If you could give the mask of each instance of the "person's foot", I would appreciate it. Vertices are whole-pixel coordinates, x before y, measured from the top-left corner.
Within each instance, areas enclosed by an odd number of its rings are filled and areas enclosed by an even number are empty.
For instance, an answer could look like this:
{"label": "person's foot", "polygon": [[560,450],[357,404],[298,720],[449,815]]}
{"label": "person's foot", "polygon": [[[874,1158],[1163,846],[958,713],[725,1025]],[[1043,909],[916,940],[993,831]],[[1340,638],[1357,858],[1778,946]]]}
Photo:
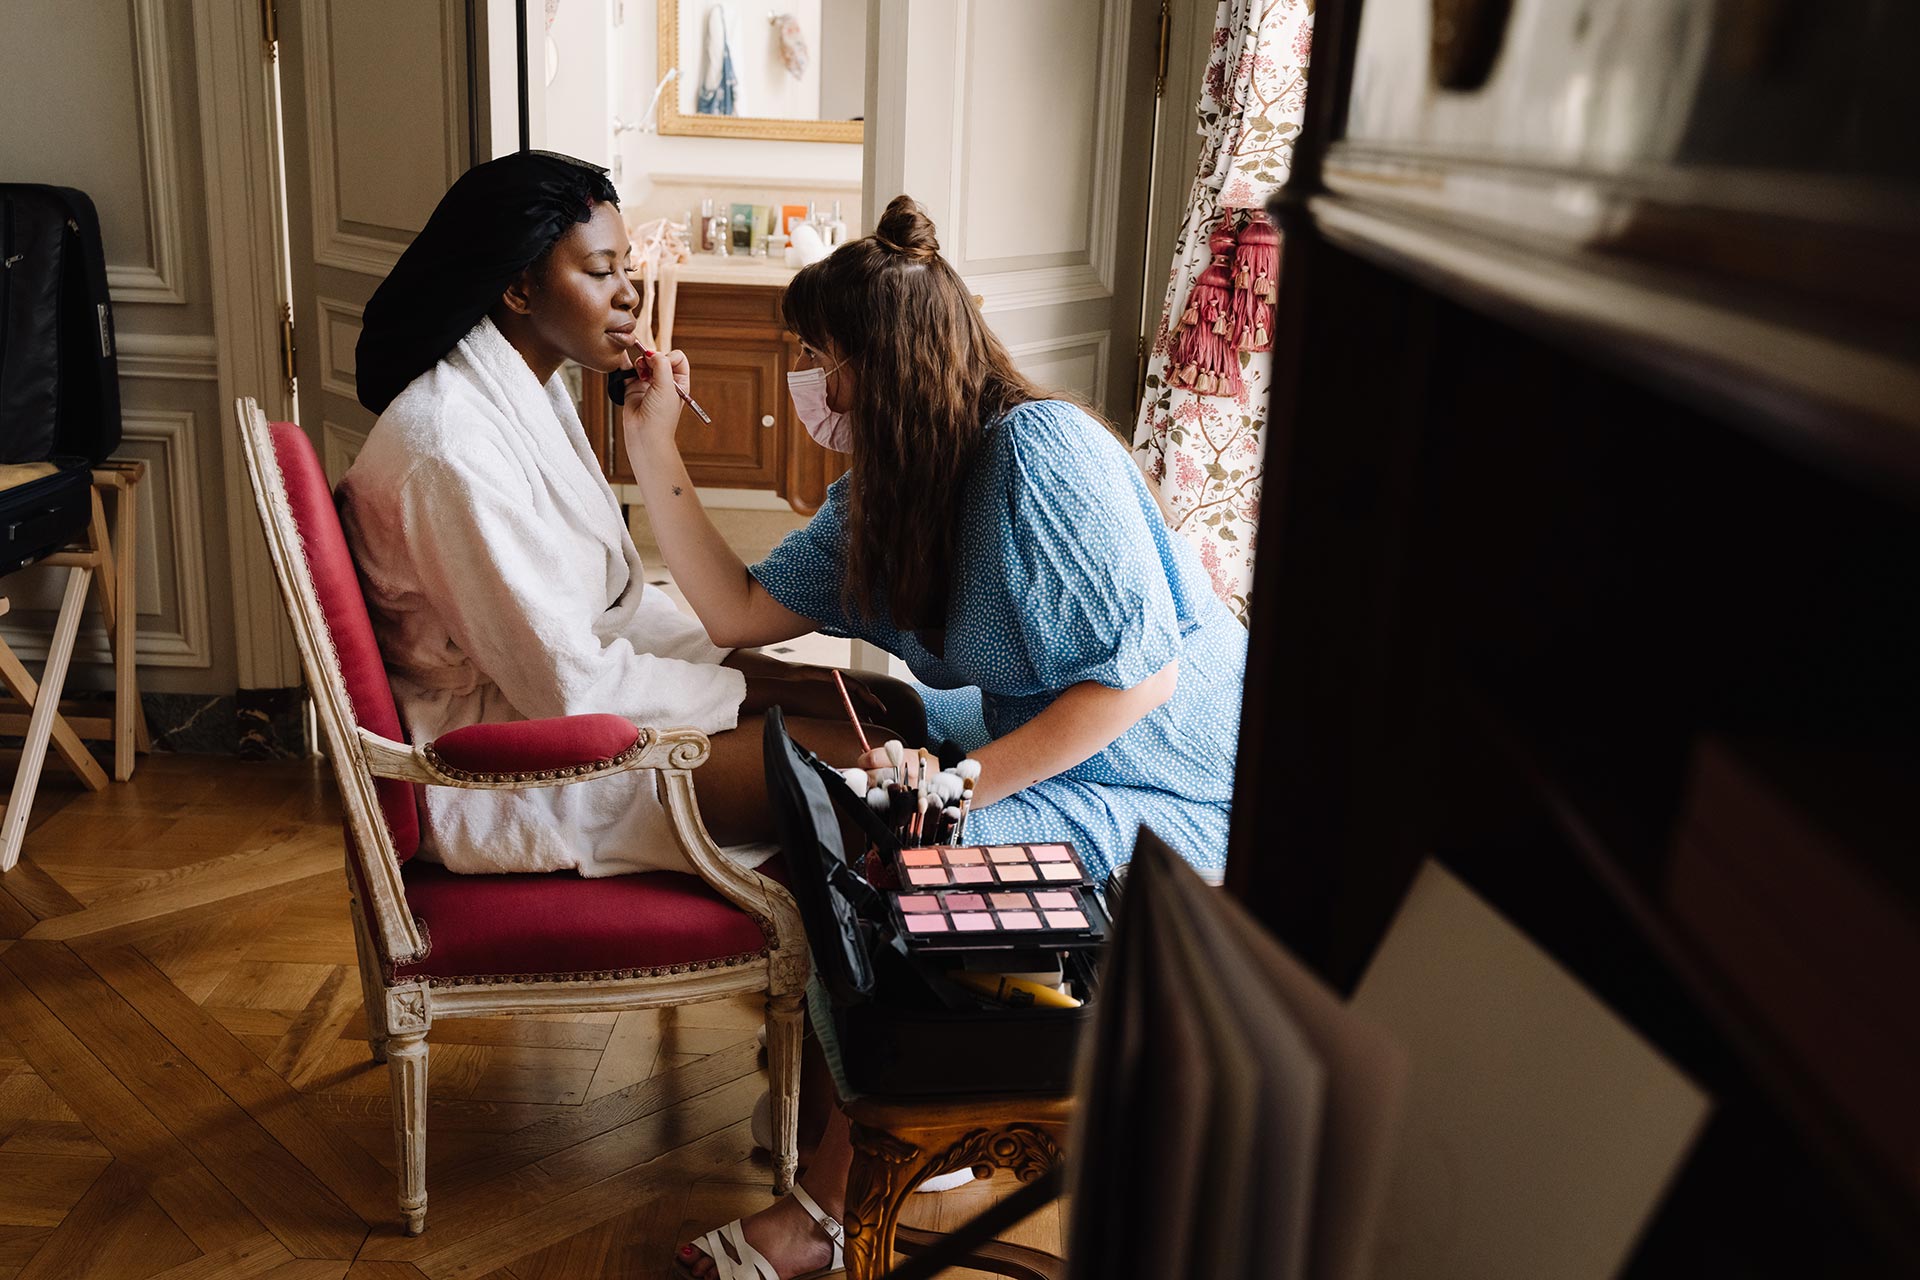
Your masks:
{"label": "person's foot", "polygon": [[[747,1243],[765,1257],[783,1279],[823,1269],[833,1260],[833,1241],[792,1196],[786,1196],[758,1213],[739,1221]],[[701,1280],[717,1280],[723,1273],[698,1243],[686,1243],[680,1246],[675,1262],[682,1271]],[[840,1206],[822,1201],[822,1208],[837,1219]]]}

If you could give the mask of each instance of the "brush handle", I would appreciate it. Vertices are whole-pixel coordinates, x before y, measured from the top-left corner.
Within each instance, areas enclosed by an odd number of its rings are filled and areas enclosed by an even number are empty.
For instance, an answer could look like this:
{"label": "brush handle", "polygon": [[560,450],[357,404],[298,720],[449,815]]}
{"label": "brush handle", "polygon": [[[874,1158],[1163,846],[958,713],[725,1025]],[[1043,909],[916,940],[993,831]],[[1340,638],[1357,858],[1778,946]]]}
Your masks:
{"label": "brush handle", "polygon": [[[607,375],[606,388],[609,400],[617,406],[623,406],[628,388],[638,375],[634,369],[619,369]],[[711,419],[701,406],[684,390],[676,384],[672,384],[675,393],[699,418],[704,423],[710,425]],[[653,352],[642,352],[644,358],[651,358]]]}
{"label": "brush handle", "polygon": [[838,668],[833,668],[831,674],[835,684],[861,747],[863,755],[870,755],[872,750],[864,734],[863,728],[855,711],[841,672]]}

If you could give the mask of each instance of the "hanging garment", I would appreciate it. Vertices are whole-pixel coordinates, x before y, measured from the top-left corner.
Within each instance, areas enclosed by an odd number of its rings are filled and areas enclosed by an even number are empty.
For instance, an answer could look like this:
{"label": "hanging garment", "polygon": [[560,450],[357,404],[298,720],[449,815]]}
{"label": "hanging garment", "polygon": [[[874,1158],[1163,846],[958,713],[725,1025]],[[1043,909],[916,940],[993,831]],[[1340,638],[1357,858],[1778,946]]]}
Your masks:
{"label": "hanging garment", "polygon": [[[1204,146],[1176,246],[1162,317],[1151,345],[1145,394],[1133,438],[1136,461],[1147,476],[1176,530],[1193,542],[1217,594],[1245,621],[1260,503],[1271,359],[1271,304],[1261,301],[1273,280],[1259,269],[1278,256],[1277,242],[1263,242],[1271,227],[1256,232],[1245,211],[1258,209],[1285,183],[1304,112],[1314,0],[1221,0],[1197,114]],[[1197,338],[1184,353],[1175,349],[1192,292],[1220,285],[1211,239],[1225,214],[1240,243],[1224,266],[1234,301],[1231,320],[1238,378],[1214,375],[1207,395],[1197,359],[1191,385],[1180,385],[1184,366],[1175,356],[1201,352]],[[1244,272],[1250,293],[1244,302],[1232,286]]]}
{"label": "hanging garment", "polygon": [[[490,319],[484,319],[448,354],[389,404],[340,487],[341,516],[362,580],[395,697],[411,742],[424,742],[466,725],[595,712],[618,714],[643,725],[691,726],[709,734],[735,727],[746,684],[698,622],[645,580],[643,565],[559,376],[543,386]],[[633,774],[526,792],[425,788],[422,854],[461,873],[576,869],[587,877],[656,869],[687,870],[649,774]]]}
{"label": "hanging garment", "polygon": [[706,24],[706,49],[700,85],[696,101],[697,114],[733,116],[737,111],[738,82],[733,63],[731,45],[732,17],[725,5],[716,4],[708,12]]}
{"label": "hanging garment", "polygon": [[779,50],[782,61],[791,77],[798,82],[804,78],[809,59],[809,50],[799,21],[791,12],[772,15],[770,20],[779,41]]}

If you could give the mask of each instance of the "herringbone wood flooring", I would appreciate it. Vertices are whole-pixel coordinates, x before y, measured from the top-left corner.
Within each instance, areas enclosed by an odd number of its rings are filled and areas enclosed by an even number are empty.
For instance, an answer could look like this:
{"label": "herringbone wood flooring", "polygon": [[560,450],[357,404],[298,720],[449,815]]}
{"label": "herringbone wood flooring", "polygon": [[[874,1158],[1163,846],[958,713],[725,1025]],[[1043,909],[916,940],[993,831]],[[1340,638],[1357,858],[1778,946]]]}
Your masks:
{"label": "herringbone wood flooring", "polygon": [[[436,1022],[431,1038],[428,1232],[410,1240],[398,1228],[386,1068],[369,1061],[345,895],[337,802],[322,765],[154,755],[130,782],[90,795],[50,769],[39,795],[21,863],[0,880],[0,1280],[272,1277],[276,1280],[537,1280],[666,1275],[674,1243],[769,1202],[767,1163],[752,1152],[746,1117],[765,1080],[754,1038],[757,1003],[733,1000],[664,1011]],[[913,1201],[906,1221],[935,1229],[954,1226],[1012,1188],[1007,1178]],[[1058,1252],[1061,1219],[1049,1209],[1007,1237]]]}

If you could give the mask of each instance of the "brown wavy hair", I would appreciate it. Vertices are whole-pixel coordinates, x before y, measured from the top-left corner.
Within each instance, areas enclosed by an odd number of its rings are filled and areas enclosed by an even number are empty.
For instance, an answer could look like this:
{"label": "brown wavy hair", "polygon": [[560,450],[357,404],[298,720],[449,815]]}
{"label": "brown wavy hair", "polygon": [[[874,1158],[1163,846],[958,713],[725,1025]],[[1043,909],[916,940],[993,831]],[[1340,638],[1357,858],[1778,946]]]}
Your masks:
{"label": "brown wavy hair", "polygon": [[872,234],[847,244],[796,274],[782,300],[785,323],[804,343],[823,351],[831,344],[855,372],[850,477],[845,515],[847,557],[843,602],[871,619],[883,597],[896,626],[926,629],[945,626],[945,583],[957,560],[958,519],[970,468],[988,425],[1017,405],[1048,397],[1017,371],[1004,347],[989,330],[962,279],[940,254],[933,224],[909,196],[892,200]]}

